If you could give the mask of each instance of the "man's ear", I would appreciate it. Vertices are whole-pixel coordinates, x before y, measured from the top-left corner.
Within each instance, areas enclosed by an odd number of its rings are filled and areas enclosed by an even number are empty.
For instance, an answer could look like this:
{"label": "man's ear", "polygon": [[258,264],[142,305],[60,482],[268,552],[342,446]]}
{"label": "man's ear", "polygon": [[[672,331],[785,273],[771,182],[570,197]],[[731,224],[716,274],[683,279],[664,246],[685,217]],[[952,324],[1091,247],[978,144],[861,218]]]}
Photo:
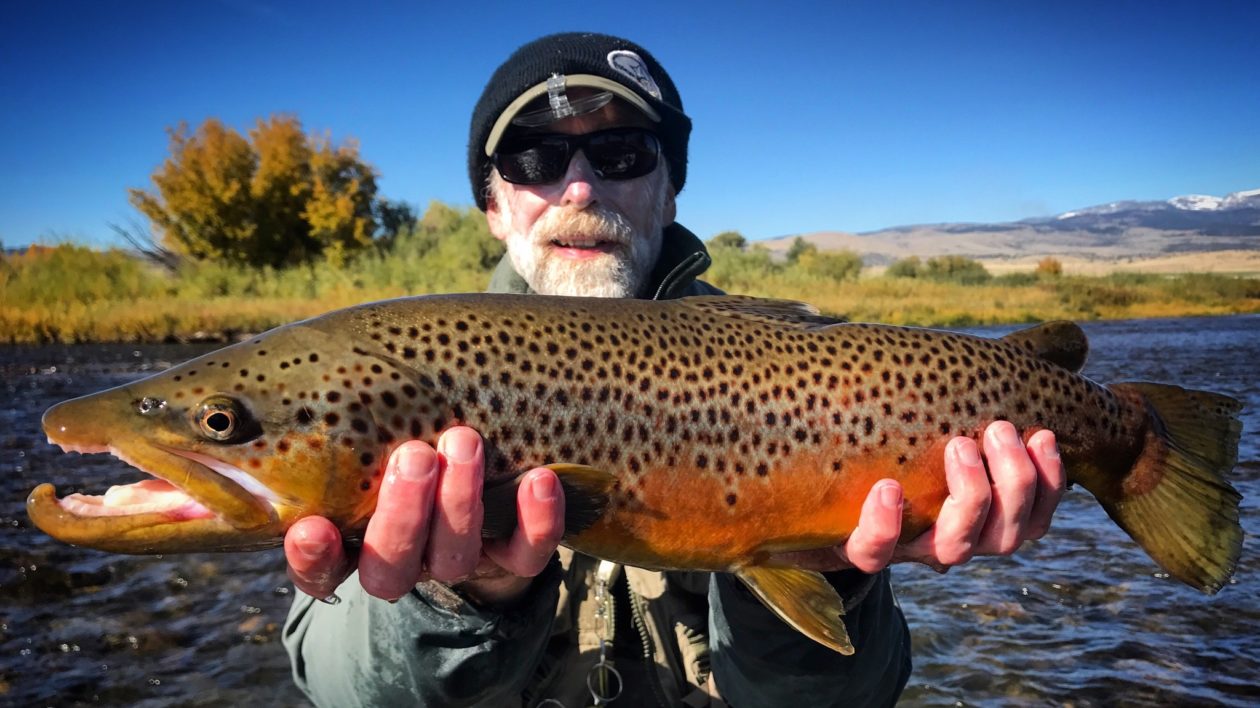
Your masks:
{"label": "man's ear", "polygon": [[486,197],[486,208],[485,212],[487,220],[488,227],[492,235],[497,239],[504,242],[509,233],[507,221],[507,214],[502,210],[498,206],[494,189],[488,187]]}
{"label": "man's ear", "polygon": [[667,226],[674,223],[676,219],[676,191],[671,182],[666,185],[667,192],[663,212],[663,224]]}

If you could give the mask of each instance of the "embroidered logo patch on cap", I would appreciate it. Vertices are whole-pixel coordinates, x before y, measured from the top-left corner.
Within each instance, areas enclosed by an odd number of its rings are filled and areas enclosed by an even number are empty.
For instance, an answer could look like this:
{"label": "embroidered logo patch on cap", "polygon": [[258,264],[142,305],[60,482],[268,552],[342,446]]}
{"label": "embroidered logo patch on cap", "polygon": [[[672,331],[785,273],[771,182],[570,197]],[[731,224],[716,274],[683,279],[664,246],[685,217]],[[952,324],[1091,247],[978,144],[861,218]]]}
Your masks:
{"label": "embroidered logo patch on cap", "polygon": [[662,96],[659,88],[651,75],[645,62],[637,53],[629,50],[614,50],[608,54],[607,59],[611,67],[619,73],[632,80],[650,95],[658,100],[662,100]]}

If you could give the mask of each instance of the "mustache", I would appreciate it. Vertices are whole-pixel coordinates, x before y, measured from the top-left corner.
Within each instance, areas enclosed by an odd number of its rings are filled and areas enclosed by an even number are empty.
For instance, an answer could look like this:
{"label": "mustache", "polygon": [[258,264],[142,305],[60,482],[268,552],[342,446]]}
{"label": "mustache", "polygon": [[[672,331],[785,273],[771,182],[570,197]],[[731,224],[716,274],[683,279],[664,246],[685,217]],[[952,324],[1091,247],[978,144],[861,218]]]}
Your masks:
{"label": "mustache", "polygon": [[554,210],[547,213],[535,223],[532,232],[532,241],[538,244],[544,244],[556,240],[579,235],[621,245],[628,245],[632,242],[633,227],[623,215],[603,205],[597,205],[586,209],[576,210]]}

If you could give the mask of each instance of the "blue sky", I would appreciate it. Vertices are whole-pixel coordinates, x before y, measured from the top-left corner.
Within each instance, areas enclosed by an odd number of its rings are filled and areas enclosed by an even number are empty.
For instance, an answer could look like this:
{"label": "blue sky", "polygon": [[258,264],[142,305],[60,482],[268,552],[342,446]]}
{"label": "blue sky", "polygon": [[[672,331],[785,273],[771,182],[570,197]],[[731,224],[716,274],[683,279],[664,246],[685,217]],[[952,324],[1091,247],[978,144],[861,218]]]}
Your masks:
{"label": "blue sky", "polygon": [[758,238],[823,230],[867,231],[898,224],[950,221],[999,221],[1046,215],[1120,199],[1162,199],[1186,193],[1221,194],[1260,187],[1260,2],[1019,2],[745,3],[735,2],[535,3],[349,3],[228,0],[173,2],[44,0],[6,3],[0,34],[0,239],[6,247],[68,238],[98,245],[114,243],[108,224],[140,218],[127,202],[127,187],[150,187],[149,176],[167,155],[166,127],[214,116],[242,130],[271,113],[295,113],[307,129],[359,140],[362,157],[379,169],[381,193],[422,207],[432,200],[471,205],[465,165],[469,113],[491,71],[517,46],[544,33],[573,29],[619,33],[649,48],[671,73],[694,125],[687,185],[679,199],[679,220],[705,238],[730,228]]}

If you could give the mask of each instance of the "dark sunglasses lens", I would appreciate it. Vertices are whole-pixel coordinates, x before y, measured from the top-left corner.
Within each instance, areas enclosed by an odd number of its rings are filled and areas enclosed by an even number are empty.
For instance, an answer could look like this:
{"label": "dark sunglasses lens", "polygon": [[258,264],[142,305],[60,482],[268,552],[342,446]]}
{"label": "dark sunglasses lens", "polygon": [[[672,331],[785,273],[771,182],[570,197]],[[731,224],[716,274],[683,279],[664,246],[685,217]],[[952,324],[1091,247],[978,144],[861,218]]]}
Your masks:
{"label": "dark sunglasses lens", "polygon": [[659,154],[659,144],[653,134],[644,131],[600,135],[591,139],[585,149],[588,160],[600,178],[610,180],[629,180],[649,174],[656,168]]}
{"label": "dark sunglasses lens", "polygon": [[541,142],[530,145],[508,146],[505,151],[496,153],[494,163],[503,178],[510,183],[530,185],[550,183],[562,177],[568,165],[568,151],[565,145],[560,143]]}
{"label": "dark sunglasses lens", "polygon": [[658,164],[660,145],[655,135],[648,131],[637,129],[617,129],[583,136],[548,136],[540,138],[522,138],[506,144],[493,156],[493,162],[502,177],[510,183],[529,185],[547,184],[562,178],[567,169],[571,156],[581,148],[599,178],[609,180],[628,180],[650,174]]}

